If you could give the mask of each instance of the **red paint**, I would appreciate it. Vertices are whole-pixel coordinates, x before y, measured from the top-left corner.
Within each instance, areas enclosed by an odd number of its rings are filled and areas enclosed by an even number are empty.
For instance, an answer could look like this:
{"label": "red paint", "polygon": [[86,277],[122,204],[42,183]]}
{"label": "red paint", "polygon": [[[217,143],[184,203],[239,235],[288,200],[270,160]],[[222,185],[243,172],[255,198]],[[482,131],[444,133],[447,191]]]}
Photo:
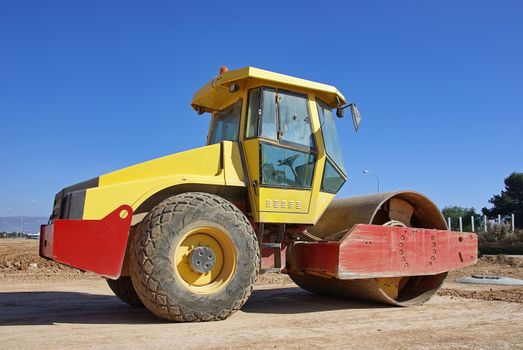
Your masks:
{"label": "red paint", "polygon": [[[268,269],[275,268],[275,249],[269,248],[263,248],[261,251],[261,266],[262,270],[264,269]],[[286,242],[282,242],[281,249],[281,268],[285,267],[286,263],[286,254],[287,244]]]}
{"label": "red paint", "polygon": [[288,248],[287,263],[287,270],[306,270],[329,275],[334,275],[341,279],[425,275],[431,275],[474,264],[477,260],[477,235],[473,233],[461,233],[452,231],[366,225],[356,225],[339,241],[301,242],[295,242]]}
{"label": "red paint", "polygon": [[[40,246],[40,256],[83,270],[89,271],[115,279],[119,277],[122,269],[133,211],[129,205],[123,205],[101,220],[64,220],[60,219],[54,220],[51,225],[41,225]],[[126,211],[128,216],[121,218],[119,214]]]}
{"label": "red paint", "polygon": [[245,201],[241,200],[242,201],[235,201],[231,203],[235,205],[235,206],[245,214],[247,209]]}

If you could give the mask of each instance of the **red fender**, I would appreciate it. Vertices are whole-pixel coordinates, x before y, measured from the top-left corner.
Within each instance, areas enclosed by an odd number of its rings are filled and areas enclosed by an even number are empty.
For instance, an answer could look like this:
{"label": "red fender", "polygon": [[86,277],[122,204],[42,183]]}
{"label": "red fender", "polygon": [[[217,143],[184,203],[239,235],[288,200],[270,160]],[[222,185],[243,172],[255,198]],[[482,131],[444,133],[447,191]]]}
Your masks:
{"label": "red fender", "polygon": [[129,205],[122,205],[101,220],[73,220],[57,219],[48,225],[42,225],[40,231],[40,256],[83,270],[93,272],[114,279],[119,278],[121,274],[132,217],[133,211]]}

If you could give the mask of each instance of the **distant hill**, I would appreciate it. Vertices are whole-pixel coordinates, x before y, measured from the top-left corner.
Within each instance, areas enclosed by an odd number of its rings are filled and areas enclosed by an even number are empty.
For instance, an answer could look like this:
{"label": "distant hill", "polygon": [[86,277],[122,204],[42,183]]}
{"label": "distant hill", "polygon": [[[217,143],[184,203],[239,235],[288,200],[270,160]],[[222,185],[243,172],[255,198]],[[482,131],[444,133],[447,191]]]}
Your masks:
{"label": "distant hill", "polygon": [[[35,233],[39,232],[40,225],[48,223],[48,217],[33,217],[23,216],[23,233]],[[14,217],[0,217],[0,232],[20,232],[20,228],[22,223],[22,216]]]}

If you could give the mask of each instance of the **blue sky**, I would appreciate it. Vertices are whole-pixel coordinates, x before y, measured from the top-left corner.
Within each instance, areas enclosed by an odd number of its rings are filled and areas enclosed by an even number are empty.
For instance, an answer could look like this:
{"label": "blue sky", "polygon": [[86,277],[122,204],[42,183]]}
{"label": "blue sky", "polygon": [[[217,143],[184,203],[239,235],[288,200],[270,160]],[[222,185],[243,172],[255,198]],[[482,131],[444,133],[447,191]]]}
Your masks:
{"label": "blue sky", "polygon": [[217,1],[180,3],[173,1],[0,1],[0,216],[49,215],[54,194],[65,186],[138,162],[200,146],[204,144],[209,118],[195,115],[189,105],[193,92],[215,76],[220,65],[236,68],[250,65],[334,85],[359,106],[364,118],[359,133],[354,133],[349,117],[338,122],[346,166],[350,177],[339,195],[346,196],[376,192],[376,178],[361,171],[369,168],[380,176],[381,190],[412,189],[425,193],[440,206],[457,205],[481,209],[492,195],[503,190],[503,179],[513,171],[523,171],[521,134],[523,130],[523,2],[519,1],[309,1]]}

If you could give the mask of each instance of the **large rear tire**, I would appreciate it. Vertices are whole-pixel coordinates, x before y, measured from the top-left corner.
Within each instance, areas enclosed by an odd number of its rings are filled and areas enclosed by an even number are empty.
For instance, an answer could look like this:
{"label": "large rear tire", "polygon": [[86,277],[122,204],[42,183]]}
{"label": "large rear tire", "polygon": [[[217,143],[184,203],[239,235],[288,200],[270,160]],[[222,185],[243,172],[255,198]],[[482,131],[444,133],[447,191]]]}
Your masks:
{"label": "large rear tire", "polygon": [[260,253],[255,233],[251,225],[243,213],[228,201],[212,194],[195,192],[181,194],[170,198],[157,205],[141,222],[131,244],[131,279],[140,298],[148,309],[158,317],[171,321],[202,321],[223,320],[238,310],[246,301],[250,295],[259,270]]}
{"label": "large rear tire", "polygon": [[137,294],[135,289],[129,276],[122,276],[116,280],[106,279],[108,285],[117,297],[126,303],[132,306],[137,307],[142,307],[144,306]]}

